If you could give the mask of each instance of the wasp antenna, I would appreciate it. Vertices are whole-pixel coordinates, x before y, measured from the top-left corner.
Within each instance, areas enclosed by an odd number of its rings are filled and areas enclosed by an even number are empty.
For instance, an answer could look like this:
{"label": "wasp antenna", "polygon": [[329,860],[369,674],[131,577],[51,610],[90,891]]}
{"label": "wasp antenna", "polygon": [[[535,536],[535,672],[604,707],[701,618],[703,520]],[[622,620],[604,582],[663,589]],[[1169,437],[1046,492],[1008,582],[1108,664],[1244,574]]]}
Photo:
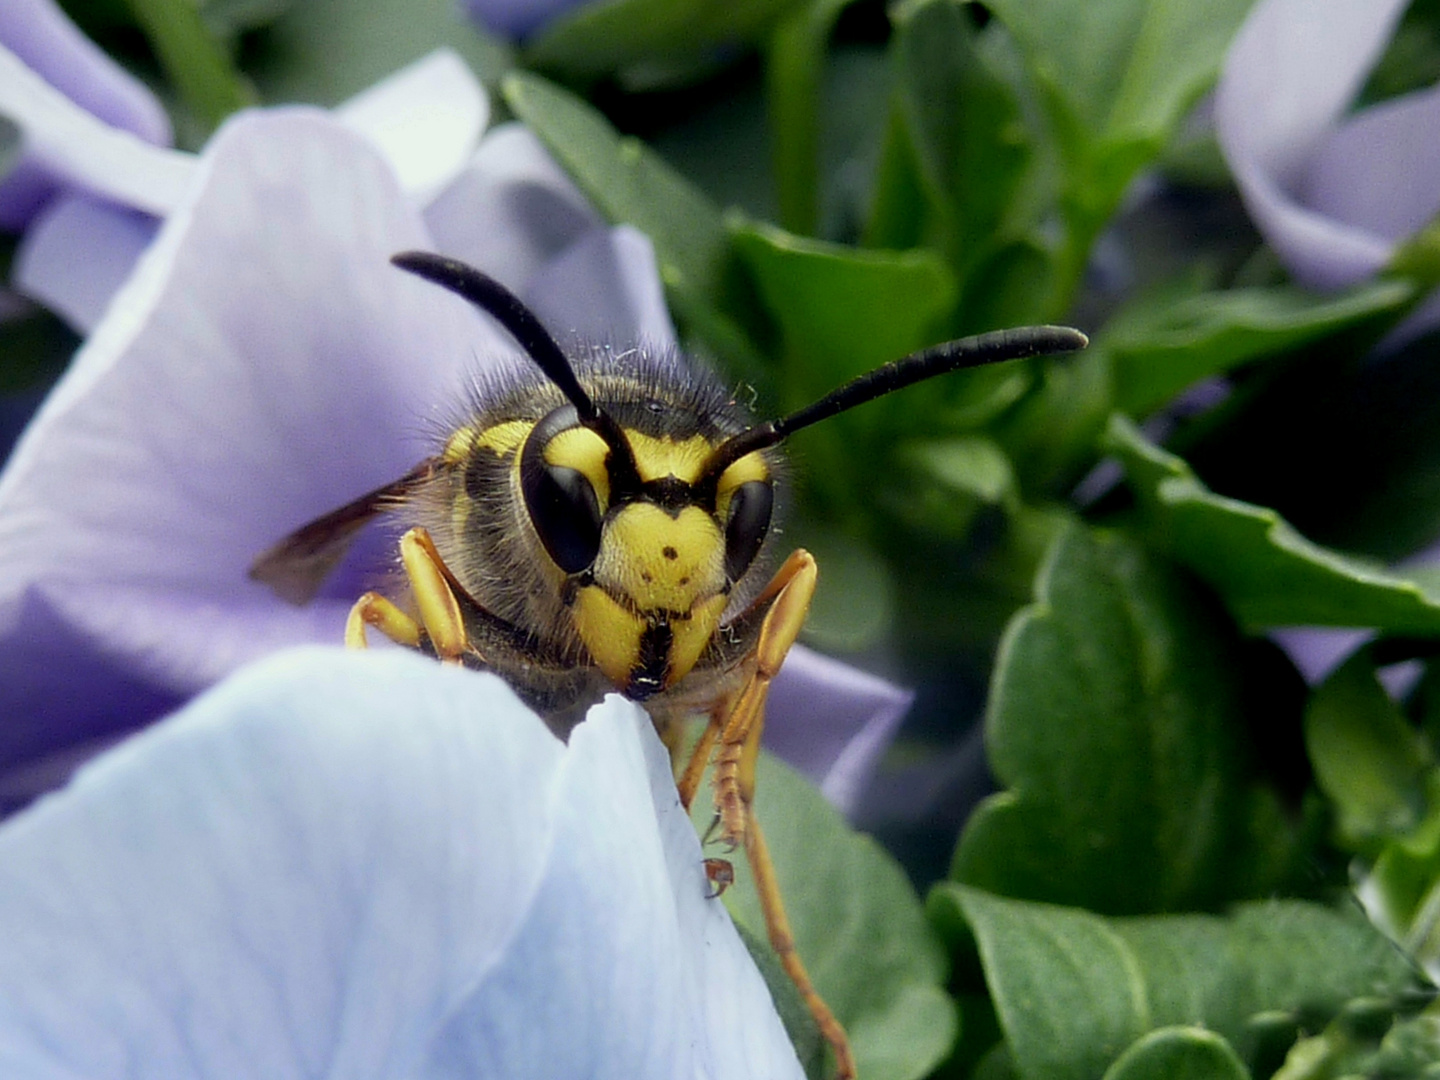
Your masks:
{"label": "wasp antenna", "polygon": [[390,261],[398,267],[443,287],[468,300],[495,318],[515,339],[529,356],[575,407],[582,421],[593,424],[600,418],[600,412],[580,384],[568,359],[534,313],[506,287],[485,273],[458,260],[423,251],[408,251],[393,256]]}
{"label": "wasp antenna", "polygon": [[942,374],[1005,361],[1079,350],[1088,346],[1088,337],[1077,329],[1055,326],[1035,326],[995,331],[937,345],[886,364],[843,385],[817,401],[781,419],[762,423],[730,438],[715,449],[704,471],[707,476],[717,477],[730,464],[749,453],[772,446],[801,429],[879,397]]}

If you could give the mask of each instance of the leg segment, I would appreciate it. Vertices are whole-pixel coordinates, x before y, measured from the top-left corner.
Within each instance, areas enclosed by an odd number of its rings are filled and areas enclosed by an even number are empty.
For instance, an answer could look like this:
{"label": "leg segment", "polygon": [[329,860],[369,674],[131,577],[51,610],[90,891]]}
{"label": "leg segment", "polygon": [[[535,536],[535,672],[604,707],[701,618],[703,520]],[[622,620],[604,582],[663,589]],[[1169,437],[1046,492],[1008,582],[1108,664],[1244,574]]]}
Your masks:
{"label": "leg segment", "polygon": [[412,528],[400,540],[401,559],[419,612],[418,621],[387,599],[373,592],[367,593],[355,603],[346,621],[345,642],[351,648],[366,648],[365,625],[373,626],[399,644],[418,648],[426,637],[441,661],[457,663],[468,647],[465,625],[456,593],[450,582],[450,575],[427,532],[420,528]]}
{"label": "leg segment", "polygon": [[733,702],[733,707],[718,733],[719,748],[716,754],[715,793],[723,840],[733,846],[744,845],[750,863],[771,946],[803,998],[820,1031],[835,1053],[839,1080],[854,1080],[855,1064],[845,1030],[814,987],[796,948],[768,847],[753,810],[756,771],[769,687],[801,630],[814,593],[818,572],[814,558],[799,549],[786,561],[756,602],[772,601],[763,621],[753,658],[754,671]]}
{"label": "leg segment", "polygon": [[716,804],[721,817],[723,839],[732,846],[743,845],[748,808],[753,800],[756,764],[769,687],[802,628],[819,575],[813,556],[801,549],[792,554],[762,594],[775,597],[762,624],[753,659],[755,667],[751,676],[734,701],[733,707],[719,735],[715,780]]}

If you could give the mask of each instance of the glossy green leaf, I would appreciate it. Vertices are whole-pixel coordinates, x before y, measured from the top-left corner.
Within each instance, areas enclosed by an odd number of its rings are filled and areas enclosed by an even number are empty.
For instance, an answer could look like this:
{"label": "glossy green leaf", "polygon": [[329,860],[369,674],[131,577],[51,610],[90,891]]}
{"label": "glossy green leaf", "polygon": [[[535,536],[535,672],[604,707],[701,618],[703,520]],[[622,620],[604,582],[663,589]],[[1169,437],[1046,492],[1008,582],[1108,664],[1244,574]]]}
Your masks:
{"label": "glossy green leaf", "polygon": [[[930,1073],[949,1051],[956,1037],[958,1021],[954,1003],[942,989],[949,965],[914,892],[898,865],[869,837],[853,832],[813,787],[776,759],[761,755],[755,810],[765,831],[799,952],[819,991],[849,1031],[860,1075],[870,1080],[915,1080]],[[766,938],[764,922],[743,857],[735,857],[736,884],[723,896],[736,920],[752,937]],[[704,797],[697,799],[691,815],[700,831],[708,828],[713,810]]]}
{"label": "glossy green leaf", "polygon": [[1382,839],[1413,830],[1425,813],[1425,776],[1432,762],[1421,740],[1377,678],[1374,662],[1363,649],[1334,671],[1314,693],[1305,711],[1305,742],[1319,786],[1336,807],[1339,834],[1351,850],[1371,845]]}
{"label": "glossy green leaf", "polygon": [[331,106],[341,102],[442,45],[454,49],[483,81],[494,82],[511,65],[510,49],[477,29],[453,0],[295,0],[257,41],[254,55],[247,66],[267,103],[302,101]]}
{"label": "glossy green leaf", "polygon": [[1154,912],[1215,905],[1270,890],[1283,872],[1293,834],[1272,791],[1255,783],[1241,732],[1249,710],[1240,677],[1239,639],[1221,610],[1182,574],[1149,556],[1127,538],[1074,525],[1060,534],[1039,574],[1033,604],[1014,617],[1000,644],[986,720],[986,744],[992,770],[1005,790],[986,799],[970,817],[955,853],[951,878],[1005,895],[1072,904],[1110,913]]}
{"label": "glossy green leaf", "polygon": [[1291,350],[1305,343],[1362,321],[1397,316],[1416,292],[1406,281],[1374,281],[1338,295],[1322,296],[1289,287],[1266,289],[1236,289],[1185,296],[1174,301],[1142,304],[1111,321],[1092,347],[1110,352],[1114,364],[1116,407],[1135,416],[1143,415],[1165,404],[1177,393],[1201,379],[1226,372],[1252,361]]}
{"label": "glossy green leaf", "polygon": [[544,28],[527,47],[524,58],[529,66],[563,72],[572,76],[592,76],[613,72],[632,64],[676,62],[756,40],[768,27],[804,0],[728,0],[723,4],[705,0],[601,0],[581,5]]}
{"label": "glossy green leaf", "polygon": [[1250,1072],[1224,1038],[1203,1028],[1190,1026],[1171,1026],[1157,1029],[1141,1037],[1121,1054],[1105,1072],[1103,1080],[1249,1080]]}
{"label": "glossy green leaf", "polygon": [[1407,579],[1316,545],[1299,534],[1273,510],[1217,495],[1206,488],[1181,459],[1148,442],[1132,422],[1118,414],[1111,419],[1106,438],[1108,448],[1120,458],[1144,508],[1146,524],[1172,556],[1208,582],[1220,594],[1239,621],[1249,629],[1294,625],[1370,627],[1393,633],[1440,635],[1440,599]]}
{"label": "glossy green leaf", "polygon": [[1270,1012],[1334,1015],[1352,998],[1365,994],[1394,994],[1411,984],[1411,970],[1392,945],[1357,914],[1296,901],[1269,901],[1241,905],[1229,916],[1186,915],[1106,918],[1081,910],[1000,898],[975,889],[945,883],[932,890],[927,909],[942,932],[957,942],[972,934],[1007,1042],[1020,1075],[1028,1080],[1080,1080],[1101,1075],[1145,1033],[1177,1025],[1201,1025],[1243,1050],[1253,1017]]}

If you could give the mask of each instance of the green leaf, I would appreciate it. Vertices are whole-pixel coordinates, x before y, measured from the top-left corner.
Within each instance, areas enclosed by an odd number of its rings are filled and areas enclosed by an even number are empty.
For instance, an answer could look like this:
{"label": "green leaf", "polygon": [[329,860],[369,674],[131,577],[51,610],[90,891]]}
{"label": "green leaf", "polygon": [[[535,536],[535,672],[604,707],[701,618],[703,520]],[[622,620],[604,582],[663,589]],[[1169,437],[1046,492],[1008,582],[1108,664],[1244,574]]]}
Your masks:
{"label": "green leaf", "polygon": [[[948,967],[943,951],[926,922],[920,902],[898,865],[870,837],[854,833],[812,786],[776,759],[761,755],[755,808],[770,847],[798,950],[820,994],[848,1029],[860,1074],[870,1080],[914,1080],[930,1073],[949,1051],[957,1035],[956,1005],[942,989]],[[756,938],[767,934],[747,864],[735,858],[736,883],[723,896],[738,924]],[[697,798],[691,814],[699,830],[708,829],[714,807]]]}
{"label": "green leaf", "polygon": [[787,528],[787,543],[810,550],[822,569],[820,581],[802,634],[805,643],[831,653],[855,653],[883,645],[892,630],[897,608],[896,587],[890,567],[871,548],[813,520],[801,520]]}
{"label": "green leaf", "polygon": [[935,340],[935,330],[955,298],[955,281],[944,261],[929,250],[887,251],[857,248],[796,236],[773,226],[732,216],[729,221],[736,251],[752,274],[763,302],[780,326],[786,357],[804,364],[798,406],[879,364],[899,358]]}
{"label": "green leaf", "polygon": [[1419,737],[1381,685],[1368,650],[1360,650],[1330,675],[1312,696],[1305,713],[1305,740],[1319,786],[1336,806],[1341,841],[1351,850],[1372,846],[1378,841],[1414,829],[1425,813],[1425,778],[1431,762]]}
{"label": "green leaf", "polygon": [[1251,1018],[1270,1011],[1333,1015],[1350,999],[1363,994],[1396,994],[1411,983],[1411,970],[1386,939],[1360,917],[1297,901],[1270,901],[1241,905],[1229,916],[1186,915],[1106,918],[1076,909],[1000,898],[972,888],[943,883],[932,890],[927,906],[933,922],[954,941],[973,935],[1006,1040],[1020,1075],[1033,1080],[1080,1080],[1100,1075],[1144,1034],[1176,1025],[1201,1025],[1243,1049]]}
{"label": "green leaf", "polygon": [[1111,913],[1151,912],[1210,906],[1270,890],[1284,871],[1294,840],[1273,793],[1254,782],[1247,748],[1239,739],[1247,714],[1236,631],[1212,601],[1172,568],[1152,559],[1126,538],[1073,525],[1060,533],[1037,579],[1035,603],[1014,617],[1000,644],[986,717],[986,744],[992,771],[1007,789],[986,799],[968,820],[954,857],[951,878],[1005,895],[1073,904]]}
{"label": "green leaf", "polygon": [[1057,300],[1060,306],[1080,280],[1093,239],[1108,220],[1136,172],[1158,155],[1193,104],[1212,82],[1229,41],[1252,0],[1093,0],[1087,4],[1063,0],[996,0],[988,6],[1015,37],[1043,98],[1065,166],[1062,206],[1070,234],[1065,239],[1065,268]]}
{"label": "green leaf", "polygon": [[1321,296],[1290,287],[1238,289],[1184,296],[1177,300],[1145,303],[1113,319],[1091,347],[1108,351],[1113,358],[1117,408],[1133,415],[1143,415],[1163,405],[1182,389],[1206,377],[1223,373],[1252,361],[1291,350],[1305,343],[1366,320],[1395,315],[1414,297],[1415,288],[1405,281],[1375,281],[1337,295]]}
{"label": "green leaf", "polygon": [[1037,375],[1029,393],[1011,410],[995,418],[989,432],[1013,460],[1022,489],[1035,503],[1065,495],[1083,476],[1097,457],[1096,444],[1113,409],[1114,395],[1110,358],[1107,352],[1088,349],[1077,355],[1031,361]]}
{"label": "green leaf", "polygon": [[[972,281],[972,275],[1002,247],[1025,234],[1031,222],[1016,211],[1021,183],[1034,158],[1030,132],[1014,88],[997,68],[973,26],[966,5],[956,0],[914,0],[895,9],[892,57],[897,70],[896,97],[899,119],[903,122],[932,224],[935,246],[946,253],[964,286],[985,293],[996,283],[988,274]],[[957,333],[994,328],[967,321],[957,327]],[[991,306],[977,297],[967,307]]]}
{"label": "green leaf", "polygon": [[1298,625],[1370,627],[1394,634],[1440,635],[1440,598],[1426,592],[1416,583],[1311,543],[1272,510],[1214,494],[1197,479],[1183,460],[1148,442],[1131,421],[1116,413],[1107,429],[1106,444],[1122,461],[1144,508],[1146,523],[1158,543],[1218,591],[1236,617],[1249,630]]}
{"label": "green leaf", "polygon": [[185,103],[207,130],[213,129],[229,114],[257,102],[254,89],[234,65],[227,50],[209,31],[196,4],[189,0],[128,0],[137,21],[148,39],[166,74]]}
{"label": "green leaf", "polygon": [[771,141],[781,224],[793,233],[815,234],[819,220],[820,109],[825,62],[831,30],[840,13],[853,0],[810,0],[781,19],[769,34],[766,44],[766,87],[772,136]]}
{"label": "green leaf", "polygon": [[[726,311],[733,283],[729,236],[719,211],[702,193],[637,139],[621,136],[599,112],[578,97],[531,73],[513,72],[502,81],[502,91],[512,111],[532,129],[587,196],[611,222],[631,224],[647,234],[654,245],[660,274],[677,315],[727,358],[753,369],[759,365],[747,336]],[[752,370],[739,372],[749,378]]]}
{"label": "green leaf", "polygon": [[300,0],[294,3],[254,41],[255,54],[248,68],[267,103],[301,101],[334,106],[440,46],[452,47],[484,82],[494,82],[511,64],[510,49],[481,32],[462,14],[455,0]]}
{"label": "green leaf", "polygon": [[1019,503],[1010,461],[993,441],[979,436],[962,436],[944,439],[911,440],[897,446],[895,456],[903,482],[893,491],[880,493],[886,505],[911,528],[933,535],[964,538],[978,513],[993,506],[1013,510]]}
{"label": "green leaf", "polygon": [[1250,1073],[1225,1039],[1203,1028],[1188,1026],[1171,1026],[1147,1033],[1125,1050],[1105,1072],[1103,1080],[1249,1080]]}
{"label": "green leaf", "polygon": [[582,5],[544,28],[524,52],[527,66],[560,71],[577,78],[609,73],[640,62],[678,64],[718,49],[756,41],[768,27],[804,0],[728,0],[724,4],[705,0],[602,0]]}

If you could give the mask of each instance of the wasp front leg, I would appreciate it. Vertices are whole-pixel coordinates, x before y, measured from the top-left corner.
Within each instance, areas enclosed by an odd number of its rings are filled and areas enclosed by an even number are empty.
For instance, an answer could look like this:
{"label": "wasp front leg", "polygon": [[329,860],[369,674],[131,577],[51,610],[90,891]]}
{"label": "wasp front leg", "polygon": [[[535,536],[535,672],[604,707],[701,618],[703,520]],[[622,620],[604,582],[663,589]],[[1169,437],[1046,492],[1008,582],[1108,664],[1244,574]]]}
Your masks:
{"label": "wasp front leg", "polygon": [[419,612],[418,621],[378,593],[367,592],[353,606],[347,619],[345,641],[352,648],[367,648],[365,626],[373,626],[399,644],[417,648],[427,639],[441,661],[458,663],[467,650],[467,637],[461,609],[447,569],[427,531],[421,528],[411,528],[400,540],[401,561]]}
{"label": "wasp front leg", "polygon": [[[708,758],[710,740],[716,743],[715,795],[721,838],[732,847],[744,844],[772,948],[805,1002],[820,1031],[835,1053],[838,1077],[849,1080],[855,1076],[855,1062],[844,1028],[817,992],[798,953],[764,835],[754,814],[755,777],[769,687],[802,628],[814,593],[818,572],[813,556],[799,549],[787,560],[755,603],[770,602],[751,661],[752,673],[734,700],[729,715],[718,725],[713,719],[702,742]],[[717,891],[729,883],[706,868]],[[684,778],[689,779],[694,762]]]}

